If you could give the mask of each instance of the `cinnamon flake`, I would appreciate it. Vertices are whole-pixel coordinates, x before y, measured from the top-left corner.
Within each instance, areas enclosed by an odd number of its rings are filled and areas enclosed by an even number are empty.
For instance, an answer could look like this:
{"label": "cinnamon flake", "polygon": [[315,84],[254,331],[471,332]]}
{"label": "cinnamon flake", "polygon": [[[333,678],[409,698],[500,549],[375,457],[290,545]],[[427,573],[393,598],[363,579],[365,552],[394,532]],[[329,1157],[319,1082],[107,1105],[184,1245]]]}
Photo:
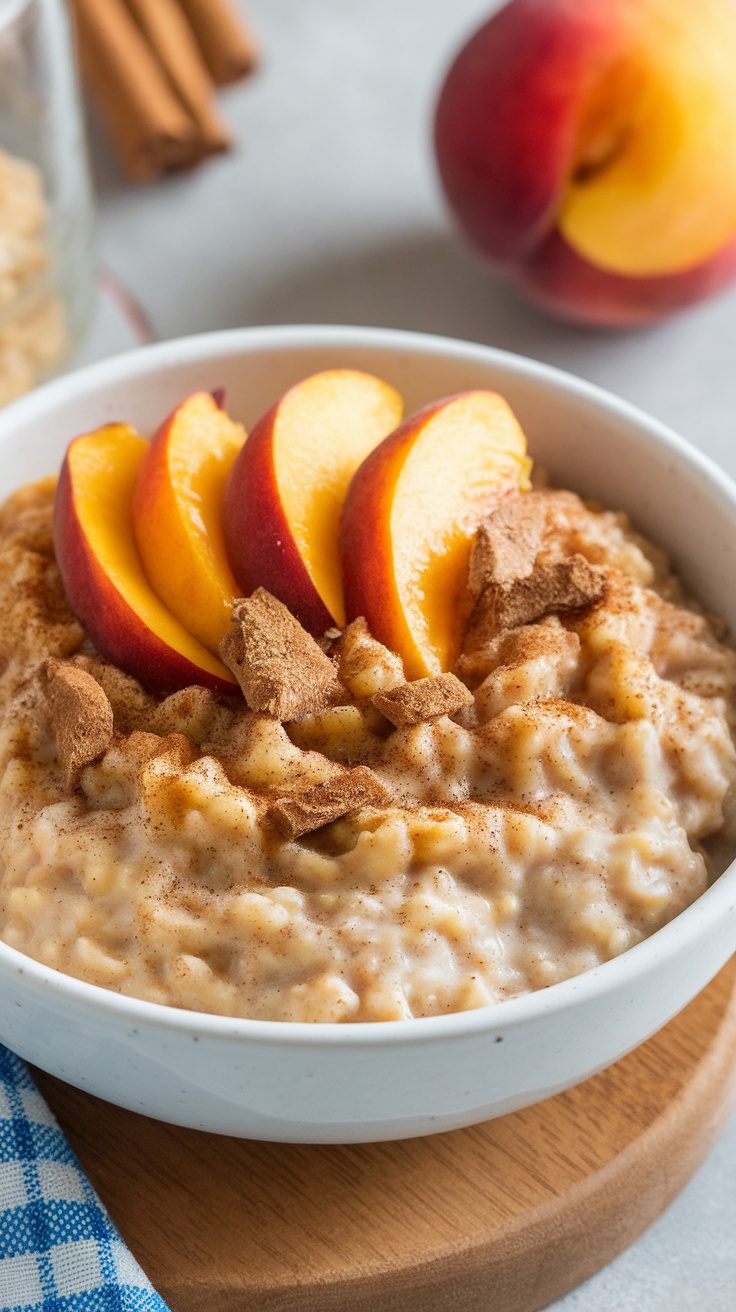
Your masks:
{"label": "cinnamon flake", "polygon": [[109,749],[113,739],[113,711],[107,695],[93,676],[82,668],[54,658],[45,661],[41,671],[42,685],[51,714],[59,761],[63,771],[66,785],[70,791],[76,789],[82,770],[97,760]]}
{"label": "cinnamon flake", "polygon": [[451,672],[404,683],[388,691],[381,691],[373,696],[372,703],[395,727],[406,727],[437,719],[445,715],[453,715],[473,702],[473,695],[463,683]]}
{"label": "cinnamon flake", "polygon": [[259,588],[251,596],[236,603],[232,613],[233,627],[223,640],[220,650],[224,661],[238,680],[249,707],[285,722],[319,711],[342,700],[344,695],[333,664],[314,639],[284,605],[265,589]]}
{"label": "cinnamon flake", "polygon": [[344,771],[339,777],[325,781],[273,802],[269,809],[269,816],[283,835],[289,838],[295,838],[318,829],[364,807],[386,805],[390,798],[388,791],[370,768],[363,766]]}
{"label": "cinnamon flake", "polygon": [[486,585],[473,611],[466,641],[466,649],[471,650],[488,642],[504,630],[530,624],[548,615],[573,611],[597,602],[603,597],[606,589],[605,574],[578,553],[570,557],[549,562],[538,561],[531,573],[504,583],[493,580]]}
{"label": "cinnamon flake", "polygon": [[468,589],[472,597],[477,598],[490,581],[502,585],[530,575],[541,545],[546,517],[545,503],[533,492],[508,498],[479,527],[472,547],[468,575]]}

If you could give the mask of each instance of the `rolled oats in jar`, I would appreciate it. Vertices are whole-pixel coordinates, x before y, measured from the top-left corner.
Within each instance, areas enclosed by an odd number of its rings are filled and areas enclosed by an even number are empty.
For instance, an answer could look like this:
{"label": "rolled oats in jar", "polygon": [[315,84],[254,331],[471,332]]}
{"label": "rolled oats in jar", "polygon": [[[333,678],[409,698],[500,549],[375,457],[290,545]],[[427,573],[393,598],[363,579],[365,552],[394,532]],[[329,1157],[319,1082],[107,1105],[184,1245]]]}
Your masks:
{"label": "rolled oats in jar", "polygon": [[65,363],[87,322],[93,293],[91,197],[66,13],[61,0],[0,0],[0,406],[16,399]]}

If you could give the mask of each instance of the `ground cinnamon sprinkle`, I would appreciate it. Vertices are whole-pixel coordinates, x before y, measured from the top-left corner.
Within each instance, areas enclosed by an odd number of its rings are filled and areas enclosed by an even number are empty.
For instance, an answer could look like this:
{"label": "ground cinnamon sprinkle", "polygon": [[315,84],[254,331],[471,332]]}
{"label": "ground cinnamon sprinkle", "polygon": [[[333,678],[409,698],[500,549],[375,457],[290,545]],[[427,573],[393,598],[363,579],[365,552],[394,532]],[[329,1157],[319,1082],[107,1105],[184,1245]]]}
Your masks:
{"label": "ground cinnamon sprinkle", "polygon": [[459,677],[470,687],[474,689],[484,680],[491,670],[504,666],[511,667],[540,659],[565,657],[574,660],[580,649],[580,640],[576,634],[563,626],[558,617],[548,617],[538,623],[505,630],[478,646],[473,646],[459,657],[456,667]]}
{"label": "ground cinnamon sprinkle", "polygon": [[358,617],[350,622],[342,633],[338,632],[333,651],[341,682],[349,692],[359,700],[370,696],[376,689],[385,690],[406,681],[401,658],[378,641],[371,633],[364,617]]}
{"label": "ground cinnamon sprinkle", "polygon": [[131,762],[136,773],[140,772],[145,766],[154,760],[164,758],[180,771],[186,769],[197,756],[189,739],[181,733],[173,733],[163,736],[143,731],[134,731],[125,741],[123,750],[127,760]]}

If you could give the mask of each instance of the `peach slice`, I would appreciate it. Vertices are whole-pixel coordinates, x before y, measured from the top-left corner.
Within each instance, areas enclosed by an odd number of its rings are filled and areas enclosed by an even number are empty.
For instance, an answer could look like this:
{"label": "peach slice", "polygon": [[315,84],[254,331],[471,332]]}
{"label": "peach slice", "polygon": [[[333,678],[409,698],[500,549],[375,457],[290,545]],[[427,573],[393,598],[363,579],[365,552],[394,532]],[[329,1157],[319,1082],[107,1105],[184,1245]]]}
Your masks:
{"label": "peach slice", "polygon": [[232,468],[225,495],[224,510],[225,541],[231,565],[242,592],[248,594],[261,585],[279,598],[315,636],[320,636],[331,624],[344,625],[345,616],[338,546],[340,514],[350,479],[363,460],[399,423],[404,408],[400,397],[388,384],[368,374],[345,368],[316,374],[293,386],[255,427]]}
{"label": "peach slice", "polygon": [[382,443],[361,466],[351,484],[343,510],[341,550],[348,617],[364,616],[374,636],[402,656],[408,679],[435,674],[451,668],[458,654],[460,625],[459,608],[473,534],[482,518],[506,495],[527,487],[530,467],[524,434],[506,401],[494,392],[474,391],[445,399],[418,412]]}
{"label": "peach slice", "polygon": [[222,528],[221,509],[228,473],[246,437],[243,427],[231,420],[210,393],[196,392],[184,401],[158,429],[141,463],[134,494],[133,511],[136,540],[147,576],[157,595],[195,638],[216,654],[229,626],[232,602],[240,592],[228,564]]}
{"label": "peach slice", "polygon": [[144,573],[134,538],[132,504],[135,485],[148,445],[128,424],[111,424],[71,442],[61,472],[55,500],[54,533],[57,558],[69,603],[103,656],[130,673],[153,692],[168,692],[193,684],[234,692],[235,685],[227,669],[182,626],[154,593]]}

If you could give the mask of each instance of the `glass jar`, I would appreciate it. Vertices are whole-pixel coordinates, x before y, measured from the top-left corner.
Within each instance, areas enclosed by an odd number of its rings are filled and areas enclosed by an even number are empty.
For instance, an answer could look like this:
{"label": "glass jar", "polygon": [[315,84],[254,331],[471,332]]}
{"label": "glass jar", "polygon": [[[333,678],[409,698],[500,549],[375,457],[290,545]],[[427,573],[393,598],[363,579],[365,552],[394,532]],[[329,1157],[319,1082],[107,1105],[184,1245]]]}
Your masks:
{"label": "glass jar", "polygon": [[94,295],[94,273],[92,199],[67,11],[63,0],[0,0],[0,406],[18,397],[65,363],[88,322]]}

